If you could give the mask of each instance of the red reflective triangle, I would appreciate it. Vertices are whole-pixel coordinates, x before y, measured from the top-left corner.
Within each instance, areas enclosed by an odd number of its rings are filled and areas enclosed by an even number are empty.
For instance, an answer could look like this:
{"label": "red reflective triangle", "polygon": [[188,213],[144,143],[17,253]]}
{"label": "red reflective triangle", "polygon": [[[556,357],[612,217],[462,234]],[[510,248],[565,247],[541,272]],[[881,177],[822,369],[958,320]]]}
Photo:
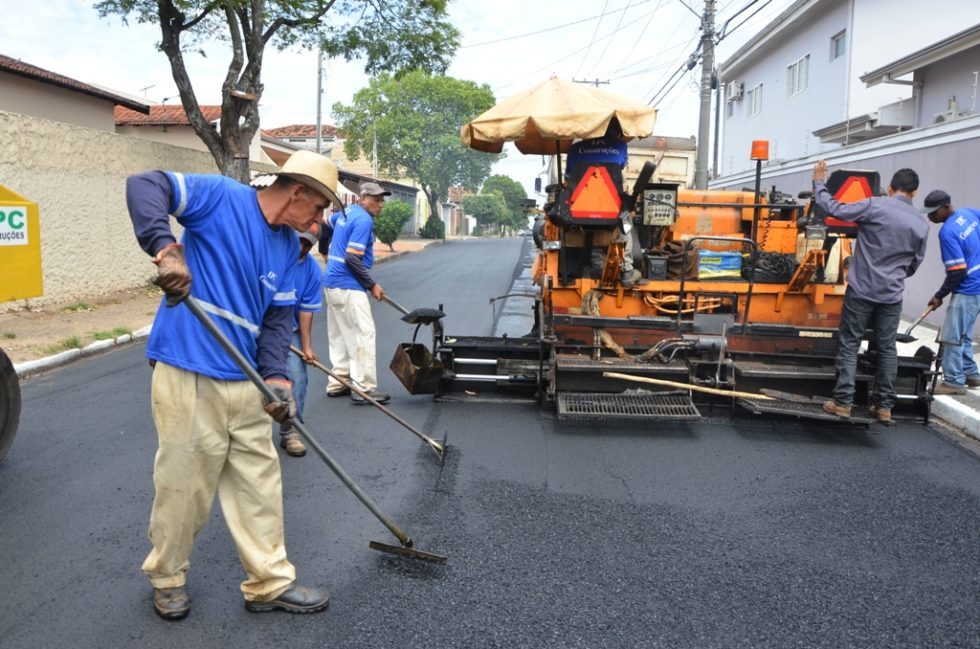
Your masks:
{"label": "red reflective triangle", "polygon": [[589,166],[571,196],[569,203],[570,214],[576,218],[586,218],[605,219],[618,217],[622,206],[619,190],[611,177],[607,168],[603,166]]}
{"label": "red reflective triangle", "polygon": [[851,203],[860,201],[872,197],[872,191],[869,183],[866,177],[862,176],[849,176],[834,195],[834,198],[843,203]]}

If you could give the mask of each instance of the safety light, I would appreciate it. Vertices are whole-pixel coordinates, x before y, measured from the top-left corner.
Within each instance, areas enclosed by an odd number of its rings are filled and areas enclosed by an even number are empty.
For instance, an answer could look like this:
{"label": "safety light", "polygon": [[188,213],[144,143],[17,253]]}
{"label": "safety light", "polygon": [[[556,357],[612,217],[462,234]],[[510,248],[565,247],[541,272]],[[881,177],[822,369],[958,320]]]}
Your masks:
{"label": "safety light", "polygon": [[758,161],[767,161],[769,158],[769,142],[765,140],[752,140],[750,159]]}

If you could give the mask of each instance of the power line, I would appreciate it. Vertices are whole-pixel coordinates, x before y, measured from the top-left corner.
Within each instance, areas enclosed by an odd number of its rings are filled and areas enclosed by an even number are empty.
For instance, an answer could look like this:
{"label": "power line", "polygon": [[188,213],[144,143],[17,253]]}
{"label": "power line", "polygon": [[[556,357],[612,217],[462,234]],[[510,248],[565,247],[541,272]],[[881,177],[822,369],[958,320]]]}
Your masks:
{"label": "power line", "polygon": [[[469,45],[462,45],[457,49],[465,49],[503,42],[537,35],[587,22],[599,18],[601,19],[607,12],[602,12],[604,13],[575,21],[552,27],[522,34],[502,38]],[[653,1],[651,0],[640,0],[634,4],[631,2],[632,6],[637,6]],[[629,8],[629,6],[608,12],[608,14],[612,14],[625,11]]]}
{"label": "power line", "polygon": [[[607,40],[602,52],[597,59],[589,74],[593,74],[600,61],[604,58],[609,46],[613,39]],[[627,11],[624,10],[620,15],[615,28],[614,31],[618,32]],[[632,0],[630,2],[625,8],[629,9],[632,3]]]}
{"label": "power line", "polygon": [[621,70],[632,52],[636,49],[640,42],[640,41],[645,34],[658,10],[662,5],[664,0],[659,0],[657,5],[651,13],[646,24],[634,43],[632,47],[627,50],[627,53],[615,71]]}
{"label": "power line", "polygon": [[[588,46],[581,62],[580,62],[575,74],[579,74],[578,73],[587,58],[592,45],[595,43],[595,39],[602,21],[606,13],[606,10],[608,6],[608,0],[605,0],[602,12],[596,24],[592,38]],[[618,29],[618,25],[614,32]],[[628,9],[629,5],[625,8]]]}

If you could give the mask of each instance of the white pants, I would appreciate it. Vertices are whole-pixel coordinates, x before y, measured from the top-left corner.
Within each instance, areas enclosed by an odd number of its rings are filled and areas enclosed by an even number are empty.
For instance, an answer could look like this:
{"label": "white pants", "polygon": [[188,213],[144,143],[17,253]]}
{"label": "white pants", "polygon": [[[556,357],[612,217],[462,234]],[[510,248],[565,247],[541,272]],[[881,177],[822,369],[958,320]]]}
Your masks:
{"label": "white pants", "polygon": [[[368,295],[365,291],[334,288],[326,288],[329,355],[333,371],[343,377],[351,379],[357,386],[366,391],[372,391],[378,388],[376,365],[376,333]],[[331,376],[327,386],[328,393],[342,390],[343,386]]]}
{"label": "white pants", "polygon": [[208,519],[215,492],[248,579],[240,585],[246,599],[264,601],[277,597],[295,581],[295,567],[287,560],[284,539],[281,472],[278,457],[272,439],[272,419],[265,413],[258,389],[249,381],[222,381],[157,362],[152,377],[152,409],[159,440],[154,467],[155,496],[148,529],[153,548],[141,567],[155,588],[184,587],[193,541]]}

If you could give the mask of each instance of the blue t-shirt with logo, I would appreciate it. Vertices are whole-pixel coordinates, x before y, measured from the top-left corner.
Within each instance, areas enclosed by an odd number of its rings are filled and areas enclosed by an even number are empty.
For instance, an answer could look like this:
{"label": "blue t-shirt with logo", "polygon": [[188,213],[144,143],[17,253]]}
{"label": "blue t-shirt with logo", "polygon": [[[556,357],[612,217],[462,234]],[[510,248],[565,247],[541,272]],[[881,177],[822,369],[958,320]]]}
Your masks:
{"label": "blue t-shirt with logo", "polygon": [[294,331],[299,325],[299,312],[305,312],[316,313],[322,311],[322,272],[318,263],[310,252],[306,257],[299,262],[297,273],[297,301],[294,316]]}
{"label": "blue t-shirt with logo", "polygon": [[628,158],[628,152],[627,143],[619,138],[611,137],[599,137],[580,141],[572,144],[569,149],[567,160],[569,166],[580,162],[595,163],[614,163],[622,167],[626,166]]}
{"label": "blue t-shirt with logo", "polygon": [[345,259],[348,250],[362,256],[364,267],[370,271],[374,262],[373,246],[375,241],[372,216],[361,205],[355,205],[346,210],[346,218],[342,212],[336,212],[330,216],[330,223],[333,229],[324,278],[324,285],[328,288],[338,288],[367,291],[348,268]]}
{"label": "blue t-shirt with logo", "polygon": [[980,211],[967,208],[958,209],[944,221],[939,233],[942,258],[947,271],[966,270],[966,275],[953,292],[969,295],[980,295]]}
{"label": "blue t-shirt with logo", "polygon": [[[299,250],[298,234],[291,228],[282,226],[275,230],[267,224],[258,203],[256,190],[227,177],[215,175],[190,175],[166,172],[174,193],[169,211],[185,229],[182,237],[187,265],[192,276],[191,293],[216,324],[253,365],[257,365],[257,343],[265,313],[272,306],[292,307],[296,302],[296,273]],[[245,376],[186,306],[167,307],[163,301],[157,312],[147,346],[147,357],[196,373],[222,380],[245,380]]]}

